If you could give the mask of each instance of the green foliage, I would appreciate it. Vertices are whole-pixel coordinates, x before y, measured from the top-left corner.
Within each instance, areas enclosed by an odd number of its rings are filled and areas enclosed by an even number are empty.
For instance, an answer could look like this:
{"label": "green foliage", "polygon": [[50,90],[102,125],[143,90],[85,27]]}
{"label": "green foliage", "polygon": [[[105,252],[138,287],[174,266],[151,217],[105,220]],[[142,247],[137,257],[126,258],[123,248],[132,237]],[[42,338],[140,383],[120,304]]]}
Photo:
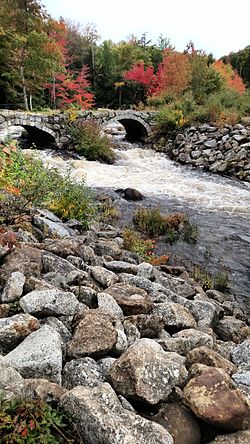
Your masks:
{"label": "green foliage", "polygon": [[82,155],[88,160],[97,160],[102,161],[108,163],[113,163],[115,156],[114,152],[112,148],[112,143],[110,139],[106,135],[102,135],[100,126],[96,122],[92,121],[78,121],[68,121],[68,129],[73,141],[75,149],[78,153]]}
{"label": "green foliage", "polygon": [[169,131],[177,129],[183,127],[187,122],[184,117],[183,112],[181,109],[176,109],[175,105],[172,103],[162,108],[157,114],[155,118],[156,122],[158,125],[161,131]]}
{"label": "green foliage", "polygon": [[228,288],[228,272],[217,272],[214,277],[214,289],[219,290],[217,291],[222,291],[222,292],[227,290]]}
{"label": "green foliage", "polygon": [[147,235],[152,237],[161,235],[165,233],[166,229],[164,217],[163,217],[158,209],[151,209],[141,208],[134,214],[133,221],[139,231],[140,231]]}
{"label": "green foliage", "polygon": [[195,280],[201,285],[204,290],[213,289],[223,292],[228,290],[228,273],[219,271],[214,275],[210,273],[204,268],[198,265],[196,265],[193,270],[191,274],[194,280]]}
{"label": "green foliage", "polygon": [[19,214],[31,205],[35,206],[46,207],[50,209],[63,219],[75,218],[81,221],[87,229],[89,220],[93,217],[94,211],[94,207],[92,197],[89,189],[85,186],[84,181],[76,184],[72,180],[69,173],[63,178],[56,169],[51,169],[45,168],[40,160],[32,156],[26,156],[18,149],[8,155],[0,150],[0,161],[2,161],[2,176],[5,182],[4,189],[8,192],[1,195],[4,197],[0,204],[0,215],[7,218]]}
{"label": "green foliage", "polygon": [[155,241],[148,239],[145,240],[141,238],[139,234],[137,233],[132,229],[128,227],[123,230],[123,234],[124,248],[128,250],[137,254],[145,260],[148,261],[152,258],[154,246]]}
{"label": "green foliage", "polygon": [[111,223],[111,224],[117,221],[121,216],[120,212],[119,211],[116,207],[112,205],[108,202],[104,202],[99,206],[98,211],[99,215],[98,219],[100,222],[107,223]]}
{"label": "green foliage", "polygon": [[54,444],[66,443],[71,444],[81,443],[81,439],[71,421],[60,410],[53,408],[44,402],[40,401],[26,400],[17,400],[5,401],[2,396],[0,399],[0,442],[3,444]]}

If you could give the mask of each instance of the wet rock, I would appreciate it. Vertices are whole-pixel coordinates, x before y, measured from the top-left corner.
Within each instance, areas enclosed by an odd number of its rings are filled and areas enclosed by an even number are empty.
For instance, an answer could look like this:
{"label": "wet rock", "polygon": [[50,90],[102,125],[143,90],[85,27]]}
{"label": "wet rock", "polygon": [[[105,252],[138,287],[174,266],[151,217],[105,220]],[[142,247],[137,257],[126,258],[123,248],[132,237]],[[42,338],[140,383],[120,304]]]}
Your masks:
{"label": "wet rock", "polygon": [[77,387],[72,390],[61,398],[60,406],[74,418],[76,422],[82,438],[85,443],[98,444],[102,442],[106,444],[128,444],[132,443],[141,444],[173,444],[173,440],[170,434],[164,428],[157,424],[147,420],[123,408],[116,394],[109,384],[105,383],[93,388],[85,387]]}
{"label": "wet rock", "polygon": [[183,391],[185,402],[199,418],[208,423],[228,431],[234,431],[241,430],[244,426],[250,413],[248,405],[241,392],[237,390],[233,390],[230,386],[230,377],[226,378],[223,374],[216,369],[211,367],[200,375],[190,380]]}
{"label": "wet rock", "polygon": [[250,440],[250,430],[244,430],[246,431],[241,431],[224,435],[219,435],[212,441],[208,444],[249,444]]}
{"label": "wet rock", "polygon": [[215,332],[218,336],[220,340],[221,339],[225,341],[233,341],[237,343],[239,343],[243,341],[249,337],[250,332],[250,328],[246,326],[246,324],[242,321],[233,317],[229,316],[226,316],[218,322],[215,328]]}
{"label": "wet rock", "polygon": [[223,369],[230,375],[235,372],[236,368],[233,363],[224,358],[218,353],[215,351],[208,348],[208,347],[203,346],[194,349],[190,351],[187,355],[187,365],[190,366],[195,363],[201,363],[209,366],[222,368]]}
{"label": "wet rock", "polygon": [[105,311],[115,317],[123,319],[123,312],[122,310],[116,301],[110,294],[102,292],[103,293],[98,293],[97,297],[98,303],[98,308],[104,311]]}
{"label": "wet rock", "polygon": [[16,348],[6,355],[4,359],[17,370],[26,378],[45,378],[52,382],[61,383],[62,359],[61,341],[59,333],[47,325],[43,325],[38,331],[32,333],[20,344]]}
{"label": "wet rock", "polygon": [[58,289],[55,290],[37,291],[33,291],[27,294],[20,299],[20,304],[25,313],[29,313],[39,317],[52,316],[57,316],[64,315],[69,316],[74,314],[79,303],[73,293],[63,291]]}
{"label": "wet rock", "polygon": [[27,314],[18,314],[11,317],[5,318],[0,319],[0,347],[4,352],[8,352],[14,348],[27,336],[31,333],[37,330],[40,326],[39,321],[34,317]]}
{"label": "wet rock", "polygon": [[175,444],[201,444],[201,435],[200,428],[192,413],[180,403],[170,403],[172,404],[167,404],[162,407],[157,415],[153,416],[151,419],[166,428],[173,438]]}
{"label": "wet rock", "polygon": [[117,359],[108,372],[108,378],[115,390],[123,396],[143,401],[152,404],[156,404],[161,400],[166,400],[172,389],[176,385],[182,384],[187,375],[186,370],[182,362],[177,359],[178,355],[174,354],[174,356],[163,351],[162,347],[153,340],[144,338],[138,341],[127,350],[121,357]]}
{"label": "wet rock", "polygon": [[105,381],[104,373],[100,365],[98,365],[94,359],[87,357],[83,358],[74,360],[67,362],[63,370],[63,386],[70,390],[71,389],[79,385],[84,386],[92,387]]}
{"label": "wet rock", "polygon": [[139,201],[143,199],[144,197],[139,191],[133,188],[127,188],[125,189],[118,189],[117,188],[116,193],[122,194],[120,195],[125,199],[129,201]]}
{"label": "wet rock", "polygon": [[88,310],[86,313],[82,321],[77,326],[74,332],[72,339],[68,344],[68,352],[69,356],[76,358],[88,356],[93,357],[100,357],[104,356],[110,352],[114,346],[117,340],[117,332],[114,326],[114,319],[109,315],[97,310]]}
{"label": "wet rock", "polygon": [[104,268],[100,266],[94,266],[96,267],[91,267],[91,274],[94,279],[105,288],[106,288],[115,284],[118,282],[119,282],[119,278],[116,274],[109,270],[107,270]]}
{"label": "wet rock", "polygon": [[153,303],[151,299],[145,291],[129,284],[123,283],[119,283],[106,289],[105,292],[111,295],[116,301],[123,311],[124,315],[130,315],[143,313],[147,313],[151,311],[153,307]]}
{"label": "wet rock", "polygon": [[188,309],[179,304],[169,302],[171,303],[161,303],[156,305],[151,313],[162,316],[164,320],[166,330],[172,331],[172,332],[180,330],[187,328],[195,328],[197,324],[194,318]]}
{"label": "wet rock", "polygon": [[158,337],[164,327],[165,323],[163,317],[159,315],[153,314],[140,314],[138,315],[129,316],[125,319],[137,327],[136,328],[140,331],[140,337],[154,338]]}
{"label": "wet rock", "polygon": [[17,271],[12,273],[6,283],[2,292],[1,299],[2,303],[7,303],[12,302],[17,300],[22,296],[24,284],[26,279],[23,273]]}

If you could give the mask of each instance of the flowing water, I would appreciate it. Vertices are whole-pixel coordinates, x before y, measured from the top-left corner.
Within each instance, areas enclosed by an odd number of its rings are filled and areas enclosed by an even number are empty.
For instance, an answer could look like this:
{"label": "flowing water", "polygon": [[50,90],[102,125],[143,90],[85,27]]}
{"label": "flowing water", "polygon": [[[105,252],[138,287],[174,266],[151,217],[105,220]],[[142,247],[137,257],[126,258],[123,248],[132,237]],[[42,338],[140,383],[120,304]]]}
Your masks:
{"label": "flowing water", "polygon": [[[168,159],[166,155],[134,144],[130,144],[121,140],[116,151],[116,162],[112,165],[91,161],[87,161],[83,158],[71,159],[65,157],[65,153],[61,153],[47,149],[36,152],[46,166],[58,168],[63,173],[70,171],[71,176],[77,181],[84,179],[87,185],[111,195],[121,212],[123,224],[131,224],[134,211],[140,206],[157,207],[163,212],[183,211],[188,214],[189,218],[198,228],[197,244],[193,245],[180,242],[171,246],[162,242],[159,250],[161,254],[170,254],[175,260],[188,266],[196,264],[214,274],[228,272],[231,289],[235,292],[237,299],[246,306],[250,300],[250,184],[232,179],[209,173],[187,166],[182,166]],[[114,191],[118,188],[128,188],[136,188],[147,198],[141,202],[128,202],[123,199]]]}
{"label": "flowing water", "polygon": [[150,149],[145,149],[126,143],[122,144],[128,149],[116,150],[117,161],[112,166],[94,161],[88,161],[84,159],[74,160],[65,160],[52,151],[40,151],[39,155],[45,164],[58,168],[62,171],[67,171],[71,165],[71,175],[77,181],[85,178],[87,185],[94,188],[123,188],[130,187],[138,189],[141,193],[148,197],[160,198],[164,197],[173,198],[183,204],[191,206],[197,210],[201,209],[211,212],[221,212],[250,217],[250,184],[212,174],[206,173],[193,168],[181,166],[168,159],[164,154],[158,153]]}

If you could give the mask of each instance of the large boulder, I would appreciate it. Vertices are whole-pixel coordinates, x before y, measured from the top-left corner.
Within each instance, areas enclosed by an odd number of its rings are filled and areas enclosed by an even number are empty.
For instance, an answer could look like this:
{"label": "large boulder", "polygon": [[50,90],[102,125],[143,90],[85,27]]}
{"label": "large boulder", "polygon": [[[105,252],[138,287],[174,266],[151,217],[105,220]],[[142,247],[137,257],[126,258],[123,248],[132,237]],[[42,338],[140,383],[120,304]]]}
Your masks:
{"label": "large boulder", "polygon": [[117,331],[114,326],[114,318],[109,315],[98,310],[88,310],[85,314],[83,318],[76,328],[71,341],[69,341],[67,350],[70,357],[78,358],[87,356],[100,358],[104,356],[112,350],[117,340]]}
{"label": "large boulder", "polygon": [[250,410],[245,398],[239,390],[231,388],[231,380],[225,373],[215,368],[211,367],[203,371],[202,374],[191,379],[184,389],[184,396],[185,402],[197,416],[203,420],[203,421],[228,431],[235,431],[243,429],[249,418]]}
{"label": "large boulder", "polygon": [[116,394],[109,384],[105,383],[92,388],[78,386],[63,396],[60,401],[60,406],[73,417],[76,422],[82,438],[85,444],[157,444],[174,444],[173,439],[166,429],[159,425],[123,408]]}
{"label": "large boulder", "polygon": [[77,307],[79,303],[74,294],[69,292],[65,292],[61,290],[57,289],[52,290],[37,291],[33,291],[27,294],[20,299],[20,304],[23,310],[27,313],[29,313],[39,317],[67,315],[67,316],[74,315],[76,311]]}
{"label": "large boulder", "polygon": [[13,350],[4,357],[7,363],[14,367],[20,374],[26,378],[45,378],[52,382],[61,383],[62,359],[61,339],[59,333],[52,328],[44,324],[38,331],[32,333],[20,344]]}
{"label": "large boulder", "polygon": [[151,404],[156,404],[162,400],[166,400],[171,392],[173,387],[177,385],[182,385],[187,376],[187,372],[183,363],[186,359],[174,353],[167,353],[163,351],[162,347],[153,340],[144,338],[138,341],[127,350],[121,357],[117,359],[111,367],[108,373],[108,378],[115,390],[125,397],[129,397],[138,400]]}

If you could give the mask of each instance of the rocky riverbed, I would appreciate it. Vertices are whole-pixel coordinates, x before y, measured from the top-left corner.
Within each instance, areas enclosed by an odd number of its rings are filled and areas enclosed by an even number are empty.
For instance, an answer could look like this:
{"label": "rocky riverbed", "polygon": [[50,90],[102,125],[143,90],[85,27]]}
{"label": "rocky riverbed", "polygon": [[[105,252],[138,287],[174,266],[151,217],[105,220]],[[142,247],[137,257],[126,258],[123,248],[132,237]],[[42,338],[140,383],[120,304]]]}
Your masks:
{"label": "rocky riverbed", "polygon": [[189,275],[183,266],[153,265],[144,262],[135,254],[124,250],[121,228],[96,223],[85,233],[77,221],[62,222],[49,212],[36,210],[17,221],[14,231],[18,233],[16,241],[9,227],[0,234],[0,353],[0,387],[7,399],[18,397],[41,399],[58,404],[71,415],[85,444],[216,444],[248,444],[250,439],[250,333],[249,320],[232,293],[223,293],[213,290],[204,291]]}

